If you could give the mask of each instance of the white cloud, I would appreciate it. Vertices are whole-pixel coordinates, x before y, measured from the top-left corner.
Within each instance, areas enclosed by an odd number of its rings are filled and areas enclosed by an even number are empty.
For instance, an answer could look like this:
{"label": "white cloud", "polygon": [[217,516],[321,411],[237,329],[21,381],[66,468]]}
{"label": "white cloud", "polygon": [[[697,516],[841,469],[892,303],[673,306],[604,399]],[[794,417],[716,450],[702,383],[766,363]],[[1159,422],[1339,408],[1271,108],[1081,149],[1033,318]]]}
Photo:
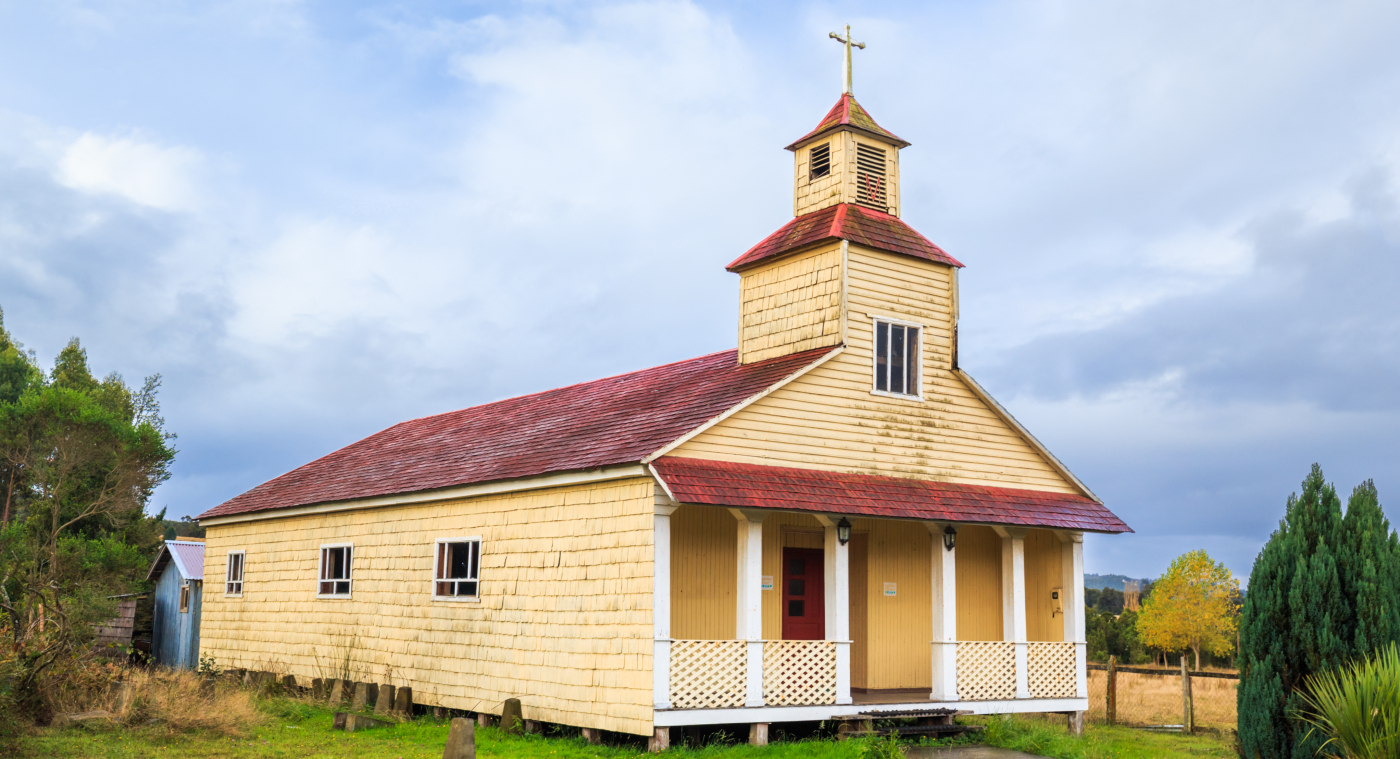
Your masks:
{"label": "white cloud", "polygon": [[58,177],[68,187],[90,192],[115,194],[136,203],[167,211],[193,210],[199,206],[202,194],[197,175],[204,161],[200,151],[184,146],[166,147],[132,137],[110,137],[89,132],[81,135],[67,147],[58,165]]}

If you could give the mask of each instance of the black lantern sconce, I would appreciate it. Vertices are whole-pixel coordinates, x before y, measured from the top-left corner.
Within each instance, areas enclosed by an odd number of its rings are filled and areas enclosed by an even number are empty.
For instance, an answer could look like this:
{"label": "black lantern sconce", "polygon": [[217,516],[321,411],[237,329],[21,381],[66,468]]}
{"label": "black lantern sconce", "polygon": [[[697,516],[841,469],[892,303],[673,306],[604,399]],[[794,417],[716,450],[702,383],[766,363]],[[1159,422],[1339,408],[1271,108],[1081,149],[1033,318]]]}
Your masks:
{"label": "black lantern sconce", "polygon": [[946,550],[951,551],[955,548],[957,531],[952,525],[946,527],[943,533],[943,543]]}
{"label": "black lantern sconce", "polygon": [[838,542],[843,546],[849,542],[851,535],[851,524],[844,516],[836,526]]}

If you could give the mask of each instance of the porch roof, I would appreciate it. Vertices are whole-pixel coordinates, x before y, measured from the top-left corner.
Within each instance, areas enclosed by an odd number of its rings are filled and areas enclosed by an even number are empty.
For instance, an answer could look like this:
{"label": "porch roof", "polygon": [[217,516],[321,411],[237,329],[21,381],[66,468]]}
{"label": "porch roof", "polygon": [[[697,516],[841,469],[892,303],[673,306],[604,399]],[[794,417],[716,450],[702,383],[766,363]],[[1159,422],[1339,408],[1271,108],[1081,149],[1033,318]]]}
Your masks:
{"label": "porch roof", "polygon": [[847,473],[665,456],[651,463],[675,499],[682,503],[901,518],[937,521],[1036,527],[1107,533],[1132,532],[1131,528],[1101,504],[1083,495],[930,481],[898,477]]}

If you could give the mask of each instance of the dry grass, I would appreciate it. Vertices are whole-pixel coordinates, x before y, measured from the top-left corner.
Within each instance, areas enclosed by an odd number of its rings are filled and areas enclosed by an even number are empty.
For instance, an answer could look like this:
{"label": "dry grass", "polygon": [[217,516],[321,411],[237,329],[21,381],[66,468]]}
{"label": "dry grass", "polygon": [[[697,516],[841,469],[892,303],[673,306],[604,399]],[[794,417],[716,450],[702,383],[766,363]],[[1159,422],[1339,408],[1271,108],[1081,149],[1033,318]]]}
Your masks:
{"label": "dry grass", "polygon": [[[1182,682],[1179,675],[1148,675],[1119,672],[1117,676],[1117,720],[1120,725],[1177,725],[1183,722]],[[1202,728],[1236,728],[1236,693],[1238,681],[1218,678],[1192,678],[1195,725]],[[1088,674],[1090,708],[1086,715],[1088,719],[1101,723],[1106,721],[1106,694],[1107,672],[1090,670]]]}
{"label": "dry grass", "polygon": [[54,695],[54,710],[62,714],[100,710],[110,712],[116,721],[132,726],[149,724],[153,721],[173,732],[201,730],[227,736],[240,736],[268,721],[268,716],[258,709],[252,692],[233,683],[219,682],[208,688],[202,687],[201,679],[193,673],[181,670],[127,670],[124,679],[125,689],[108,681],[104,683],[96,678],[78,687],[69,687]]}

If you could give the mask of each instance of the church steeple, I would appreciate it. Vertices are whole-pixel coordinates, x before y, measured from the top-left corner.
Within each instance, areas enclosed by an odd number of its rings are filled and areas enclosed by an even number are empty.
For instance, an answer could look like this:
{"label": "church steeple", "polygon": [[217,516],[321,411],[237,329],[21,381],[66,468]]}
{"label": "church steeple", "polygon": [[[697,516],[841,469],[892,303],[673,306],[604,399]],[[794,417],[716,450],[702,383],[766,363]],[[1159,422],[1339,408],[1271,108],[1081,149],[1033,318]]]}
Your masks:
{"label": "church steeple", "polygon": [[911,144],[880,127],[852,94],[851,47],[863,49],[865,44],[853,41],[847,25],[845,37],[832,32],[830,37],[844,44],[843,95],[814,130],[787,147],[795,156],[794,216],[799,216],[843,203],[849,203],[898,216],[900,207],[898,150]]}

